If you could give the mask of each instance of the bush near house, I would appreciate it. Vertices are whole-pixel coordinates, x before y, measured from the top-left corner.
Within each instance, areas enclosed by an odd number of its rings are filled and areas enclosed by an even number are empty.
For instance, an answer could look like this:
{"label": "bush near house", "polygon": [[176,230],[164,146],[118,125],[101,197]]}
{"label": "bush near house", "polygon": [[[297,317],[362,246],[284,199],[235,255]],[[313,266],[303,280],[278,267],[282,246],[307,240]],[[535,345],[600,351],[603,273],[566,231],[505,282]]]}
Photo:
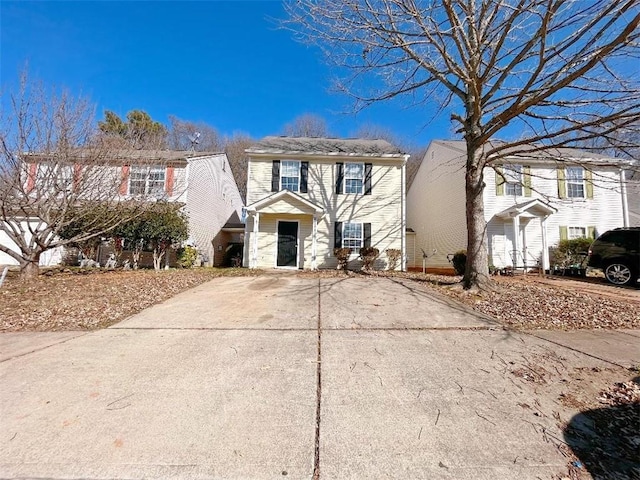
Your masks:
{"label": "bush near house", "polygon": [[363,263],[363,270],[371,270],[373,266],[375,261],[379,255],[379,249],[372,247],[364,247],[360,249],[359,256]]}
{"label": "bush near house", "polygon": [[457,275],[464,275],[465,271],[467,258],[466,254],[466,250],[457,251],[453,256],[451,261],[456,274]]}
{"label": "bush near house", "polygon": [[583,262],[586,260],[586,255],[593,240],[588,238],[575,238],[577,239],[562,240],[555,246],[550,248],[550,265],[555,268],[558,267],[563,269],[572,268],[584,268]]}
{"label": "bush near house", "polygon": [[387,249],[385,253],[386,253],[388,261],[388,270],[395,270],[399,263],[402,256],[402,251],[398,249]]}
{"label": "bush near house", "polygon": [[337,268],[339,270],[346,270],[349,259],[351,252],[351,248],[334,248],[333,253],[336,258],[338,263]]}

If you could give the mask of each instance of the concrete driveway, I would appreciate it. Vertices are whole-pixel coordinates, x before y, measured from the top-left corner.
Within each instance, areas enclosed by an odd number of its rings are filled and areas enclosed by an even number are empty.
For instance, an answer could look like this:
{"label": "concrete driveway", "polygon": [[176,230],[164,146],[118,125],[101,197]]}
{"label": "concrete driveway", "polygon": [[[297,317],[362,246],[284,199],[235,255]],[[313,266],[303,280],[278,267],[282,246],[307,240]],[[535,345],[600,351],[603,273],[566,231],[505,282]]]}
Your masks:
{"label": "concrete driveway", "polygon": [[541,359],[569,368],[614,368],[622,350],[631,362],[640,358],[635,332],[617,332],[616,355],[571,344],[571,337],[516,334],[504,331],[492,321],[427,292],[411,281],[374,278],[321,279],[274,274],[257,277],[215,279],[107,329],[88,333],[8,334],[0,335],[0,478],[209,478],[242,479],[290,478],[311,479],[380,478],[523,479],[548,478],[567,470],[557,418],[544,412],[556,409],[566,422],[575,411],[557,406],[554,398],[534,397],[537,386],[512,373]]}

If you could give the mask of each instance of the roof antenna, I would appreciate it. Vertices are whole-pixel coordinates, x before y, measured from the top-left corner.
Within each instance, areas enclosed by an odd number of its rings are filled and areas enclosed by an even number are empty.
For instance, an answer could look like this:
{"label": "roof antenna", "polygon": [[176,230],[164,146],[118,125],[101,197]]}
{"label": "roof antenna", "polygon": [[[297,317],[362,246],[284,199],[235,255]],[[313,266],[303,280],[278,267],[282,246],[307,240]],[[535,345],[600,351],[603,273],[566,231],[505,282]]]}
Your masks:
{"label": "roof antenna", "polygon": [[199,144],[199,137],[201,136],[200,132],[197,132],[197,131],[192,134],[194,135],[189,135],[188,137],[191,142],[191,150],[192,152],[195,151],[195,145]]}

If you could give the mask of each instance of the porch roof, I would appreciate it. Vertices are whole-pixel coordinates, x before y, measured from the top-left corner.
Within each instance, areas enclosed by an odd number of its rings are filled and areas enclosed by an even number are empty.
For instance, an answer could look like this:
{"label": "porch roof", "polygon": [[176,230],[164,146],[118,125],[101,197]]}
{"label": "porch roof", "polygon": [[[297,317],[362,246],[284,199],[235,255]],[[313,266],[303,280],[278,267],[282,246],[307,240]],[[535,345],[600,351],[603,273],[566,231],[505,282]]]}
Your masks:
{"label": "porch roof", "polygon": [[325,209],[289,190],[281,190],[258,201],[246,207],[247,212],[252,213],[260,212],[268,207],[273,207],[279,203],[294,205],[304,213],[319,216],[325,214]]}
{"label": "porch roof", "polygon": [[557,210],[549,205],[538,199],[534,199],[529,201],[514,205],[496,214],[496,217],[503,218],[512,218],[518,216],[543,217],[555,213]]}

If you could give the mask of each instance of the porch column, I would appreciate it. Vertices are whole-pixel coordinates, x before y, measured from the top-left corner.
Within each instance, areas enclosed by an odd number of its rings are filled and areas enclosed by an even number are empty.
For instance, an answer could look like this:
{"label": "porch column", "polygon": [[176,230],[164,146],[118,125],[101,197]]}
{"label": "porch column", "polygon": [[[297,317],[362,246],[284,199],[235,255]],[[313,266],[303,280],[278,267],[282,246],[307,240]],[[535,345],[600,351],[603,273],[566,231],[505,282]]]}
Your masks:
{"label": "porch column", "polygon": [[314,213],[312,220],[312,243],[311,262],[311,266],[312,270],[316,270],[317,268],[316,255],[317,257],[317,218]]}
{"label": "porch column", "polygon": [[514,233],[513,250],[513,269],[517,268],[518,258],[518,252],[520,251],[519,238],[519,224],[520,224],[518,215],[513,217],[513,229]]}
{"label": "porch column", "polygon": [[542,244],[542,253],[541,251],[542,267],[543,271],[550,270],[549,253],[547,241],[547,216],[542,216],[544,217],[540,217],[540,221]]}
{"label": "porch column", "polygon": [[257,211],[254,216],[253,229],[253,246],[252,261],[251,268],[257,268],[258,244],[259,222],[259,214]]}

